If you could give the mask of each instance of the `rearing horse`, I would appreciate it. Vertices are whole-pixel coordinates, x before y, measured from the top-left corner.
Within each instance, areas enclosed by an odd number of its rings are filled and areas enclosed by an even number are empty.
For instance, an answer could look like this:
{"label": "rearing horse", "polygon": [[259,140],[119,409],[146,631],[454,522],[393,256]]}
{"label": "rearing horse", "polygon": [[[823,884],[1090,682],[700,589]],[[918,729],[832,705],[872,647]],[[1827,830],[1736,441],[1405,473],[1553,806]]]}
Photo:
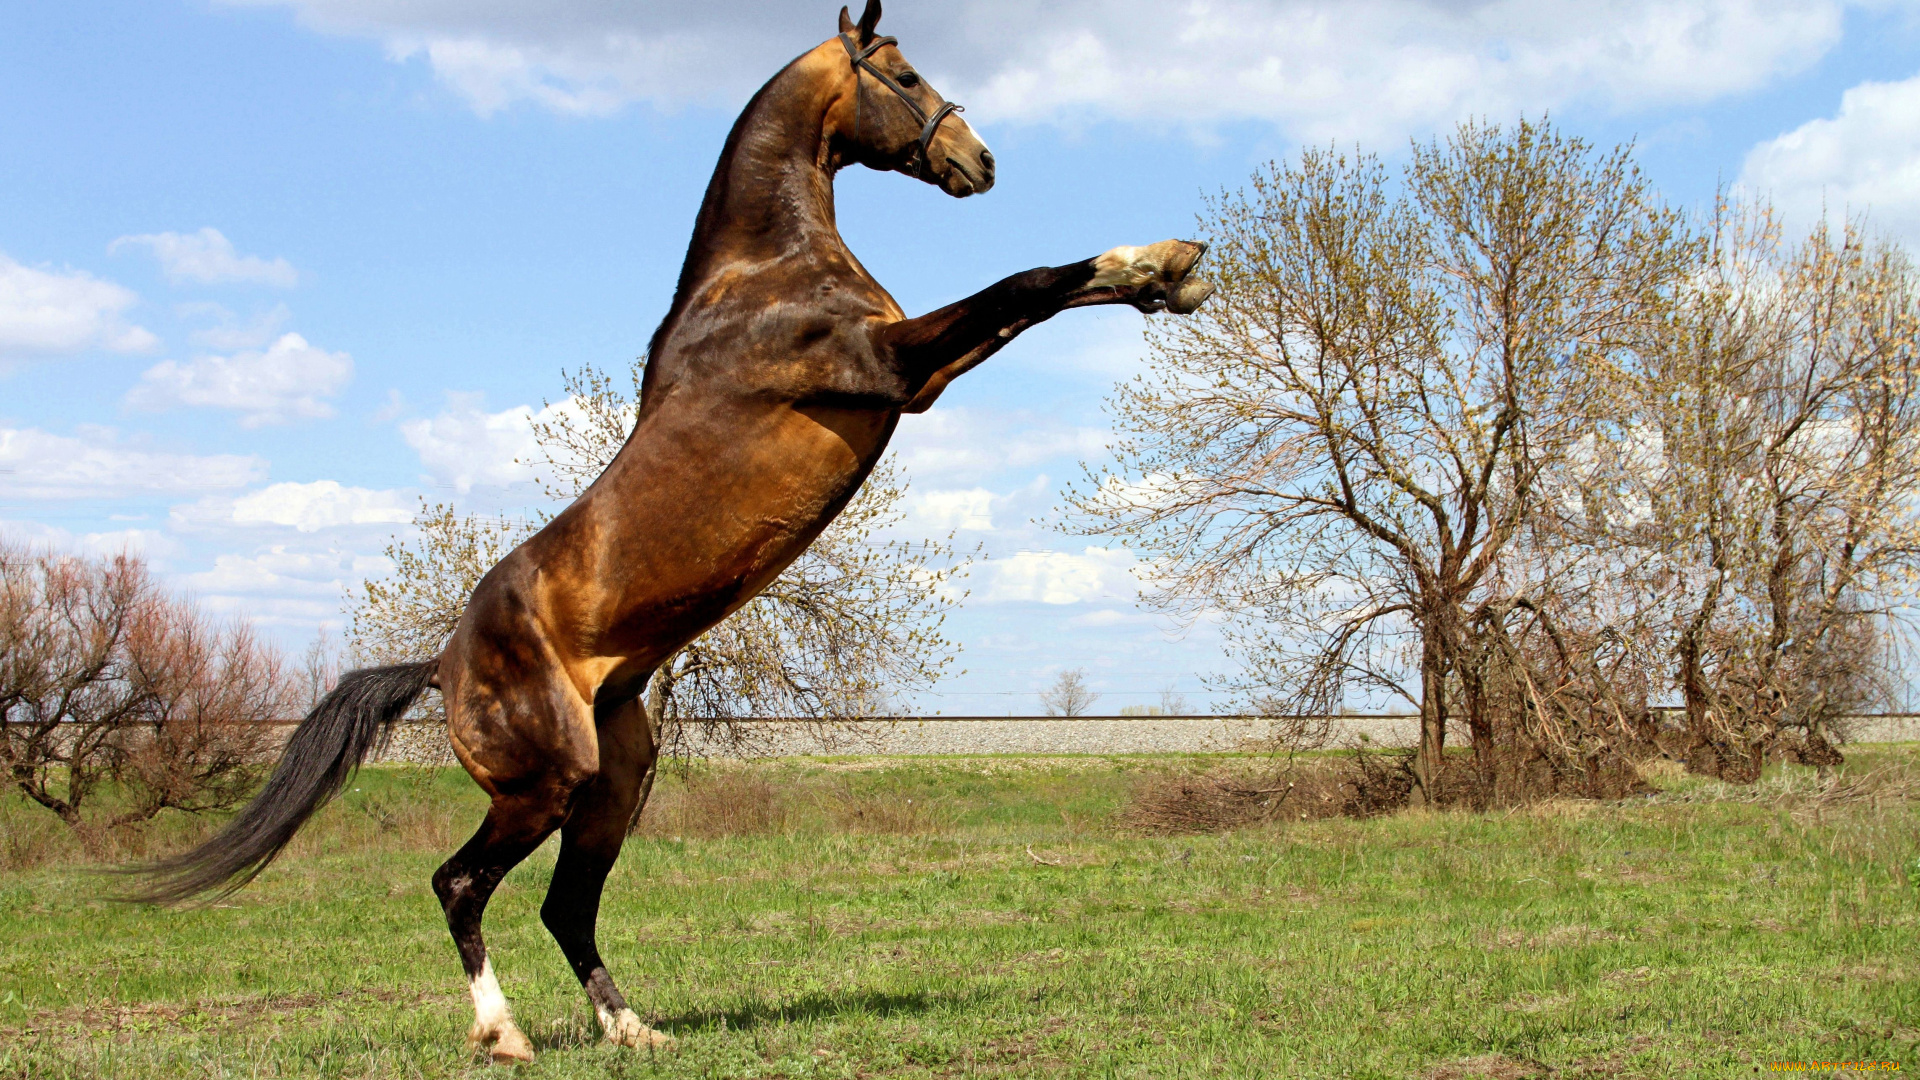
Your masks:
{"label": "rearing horse", "polygon": [[857,24],[841,9],[839,34],[791,62],[755,94],[732,129],[705,195],[670,310],[651,341],[637,424],[620,453],[586,493],[485,575],[442,654],[426,662],[350,672],[296,729],[267,785],[231,823],[202,846],[152,867],[160,876],[144,899],[172,901],[242,885],[267,865],[315,810],[337,792],[382,734],[429,685],[443,693],[455,755],[493,801],[477,833],[432,876],[470,984],[476,1017],[468,1038],[503,1061],[531,1059],[531,1046],[512,1020],[482,940],[482,911],[502,878],[558,828],[563,840],[541,915],[583,985],[609,1041],[634,1047],[666,1043],[628,1007],[597,951],[595,929],[602,886],[619,852],[656,747],[638,698],[655,666],[756,595],[842,510],[882,453],[903,412],[924,412],[952,379],[983,361],[1025,329],[1066,309],[1103,303],[1191,312],[1212,288],[1186,276],[1204,248],[1182,240],[1115,249],[1087,261],[1023,272],[933,313],[911,320],[851,253],[836,229],[832,178],[849,163],[908,174],[960,198],[992,188],[995,159],[967,124],[910,66],[892,38],[875,35],[881,3],[870,0]]}

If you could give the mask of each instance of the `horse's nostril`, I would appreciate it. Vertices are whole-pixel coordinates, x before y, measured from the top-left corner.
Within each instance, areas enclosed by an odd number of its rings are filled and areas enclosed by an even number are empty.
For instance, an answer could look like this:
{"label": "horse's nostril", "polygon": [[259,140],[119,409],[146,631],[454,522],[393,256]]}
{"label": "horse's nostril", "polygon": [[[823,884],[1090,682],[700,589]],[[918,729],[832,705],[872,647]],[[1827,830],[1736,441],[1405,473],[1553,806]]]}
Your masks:
{"label": "horse's nostril", "polygon": [[995,160],[990,150],[983,149],[979,156],[980,163],[989,177],[995,172]]}

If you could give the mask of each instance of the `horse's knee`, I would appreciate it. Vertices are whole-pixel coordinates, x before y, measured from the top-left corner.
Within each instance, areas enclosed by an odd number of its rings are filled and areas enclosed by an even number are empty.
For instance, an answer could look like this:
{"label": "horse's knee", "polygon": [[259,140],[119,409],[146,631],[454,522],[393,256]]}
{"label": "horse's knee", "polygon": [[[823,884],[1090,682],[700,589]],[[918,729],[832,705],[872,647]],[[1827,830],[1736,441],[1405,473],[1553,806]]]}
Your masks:
{"label": "horse's knee", "polygon": [[471,917],[478,910],[484,907],[501,875],[491,874],[463,863],[456,856],[437,869],[431,878],[434,891],[450,921]]}
{"label": "horse's knee", "polygon": [[457,867],[453,859],[438,867],[432,876],[432,886],[444,909],[450,910],[459,900],[470,894],[472,882],[471,874],[462,868]]}
{"label": "horse's knee", "polygon": [[565,947],[577,941],[593,941],[595,927],[590,923],[584,924],[579,915],[580,899],[572,894],[563,895],[562,889],[550,888],[539,912],[542,923],[553,937]]}

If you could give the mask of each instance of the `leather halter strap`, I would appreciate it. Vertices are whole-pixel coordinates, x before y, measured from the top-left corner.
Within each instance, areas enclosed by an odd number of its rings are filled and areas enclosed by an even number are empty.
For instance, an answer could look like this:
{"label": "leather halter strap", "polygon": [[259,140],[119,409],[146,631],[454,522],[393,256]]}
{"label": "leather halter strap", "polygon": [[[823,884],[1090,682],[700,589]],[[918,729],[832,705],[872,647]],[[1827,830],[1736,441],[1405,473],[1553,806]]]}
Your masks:
{"label": "leather halter strap", "polygon": [[923,126],[917,142],[918,162],[913,174],[916,178],[927,179],[931,164],[930,145],[944,119],[951,114],[965,111],[961,105],[945,100],[931,115],[915,100],[906,89],[871,62],[870,57],[885,45],[897,45],[897,39],[889,36],[878,37],[861,50],[847,34],[843,33],[838,36],[850,58],[856,78],[856,138],[860,129],[860,103],[863,96],[857,86],[861,69],[871,74],[901,99]]}

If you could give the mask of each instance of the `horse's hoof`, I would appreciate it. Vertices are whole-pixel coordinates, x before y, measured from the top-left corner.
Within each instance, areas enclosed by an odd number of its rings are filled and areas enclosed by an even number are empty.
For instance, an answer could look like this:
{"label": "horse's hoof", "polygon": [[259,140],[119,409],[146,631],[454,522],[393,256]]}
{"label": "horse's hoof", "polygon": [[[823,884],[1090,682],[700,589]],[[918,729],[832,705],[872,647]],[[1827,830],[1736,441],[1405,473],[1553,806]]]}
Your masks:
{"label": "horse's hoof", "polygon": [[1204,245],[1188,241],[1170,240],[1144,246],[1123,246],[1114,248],[1092,260],[1093,276],[1087,285],[1091,288],[1136,288],[1153,283],[1170,283],[1179,281],[1206,250]]}
{"label": "horse's hoof", "polygon": [[607,1041],[616,1045],[640,1049],[667,1049],[673,1047],[674,1039],[644,1024],[631,1009],[624,1009],[618,1014],[604,1022]]}
{"label": "horse's hoof", "polygon": [[1166,300],[1166,312],[1183,315],[1189,314],[1196,310],[1211,296],[1215,289],[1214,283],[1199,279],[1187,278],[1169,290]]}
{"label": "horse's hoof", "polygon": [[476,1030],[469,1033],[468,1040],[470,1045],[477,1048],[485,1047],[494,1064],[520,1064],[530,1062],[534,1059],[533,1049],[523,1033],[515,1026],[510,1025],[491,1035]]}
{"label": "horse's hoof", "polygon": [[1169,240],[1150,246],[1147,250],[1159,265],[1161,279],[1170,283],[1179,283],[1209,249],[1203,241]]}

